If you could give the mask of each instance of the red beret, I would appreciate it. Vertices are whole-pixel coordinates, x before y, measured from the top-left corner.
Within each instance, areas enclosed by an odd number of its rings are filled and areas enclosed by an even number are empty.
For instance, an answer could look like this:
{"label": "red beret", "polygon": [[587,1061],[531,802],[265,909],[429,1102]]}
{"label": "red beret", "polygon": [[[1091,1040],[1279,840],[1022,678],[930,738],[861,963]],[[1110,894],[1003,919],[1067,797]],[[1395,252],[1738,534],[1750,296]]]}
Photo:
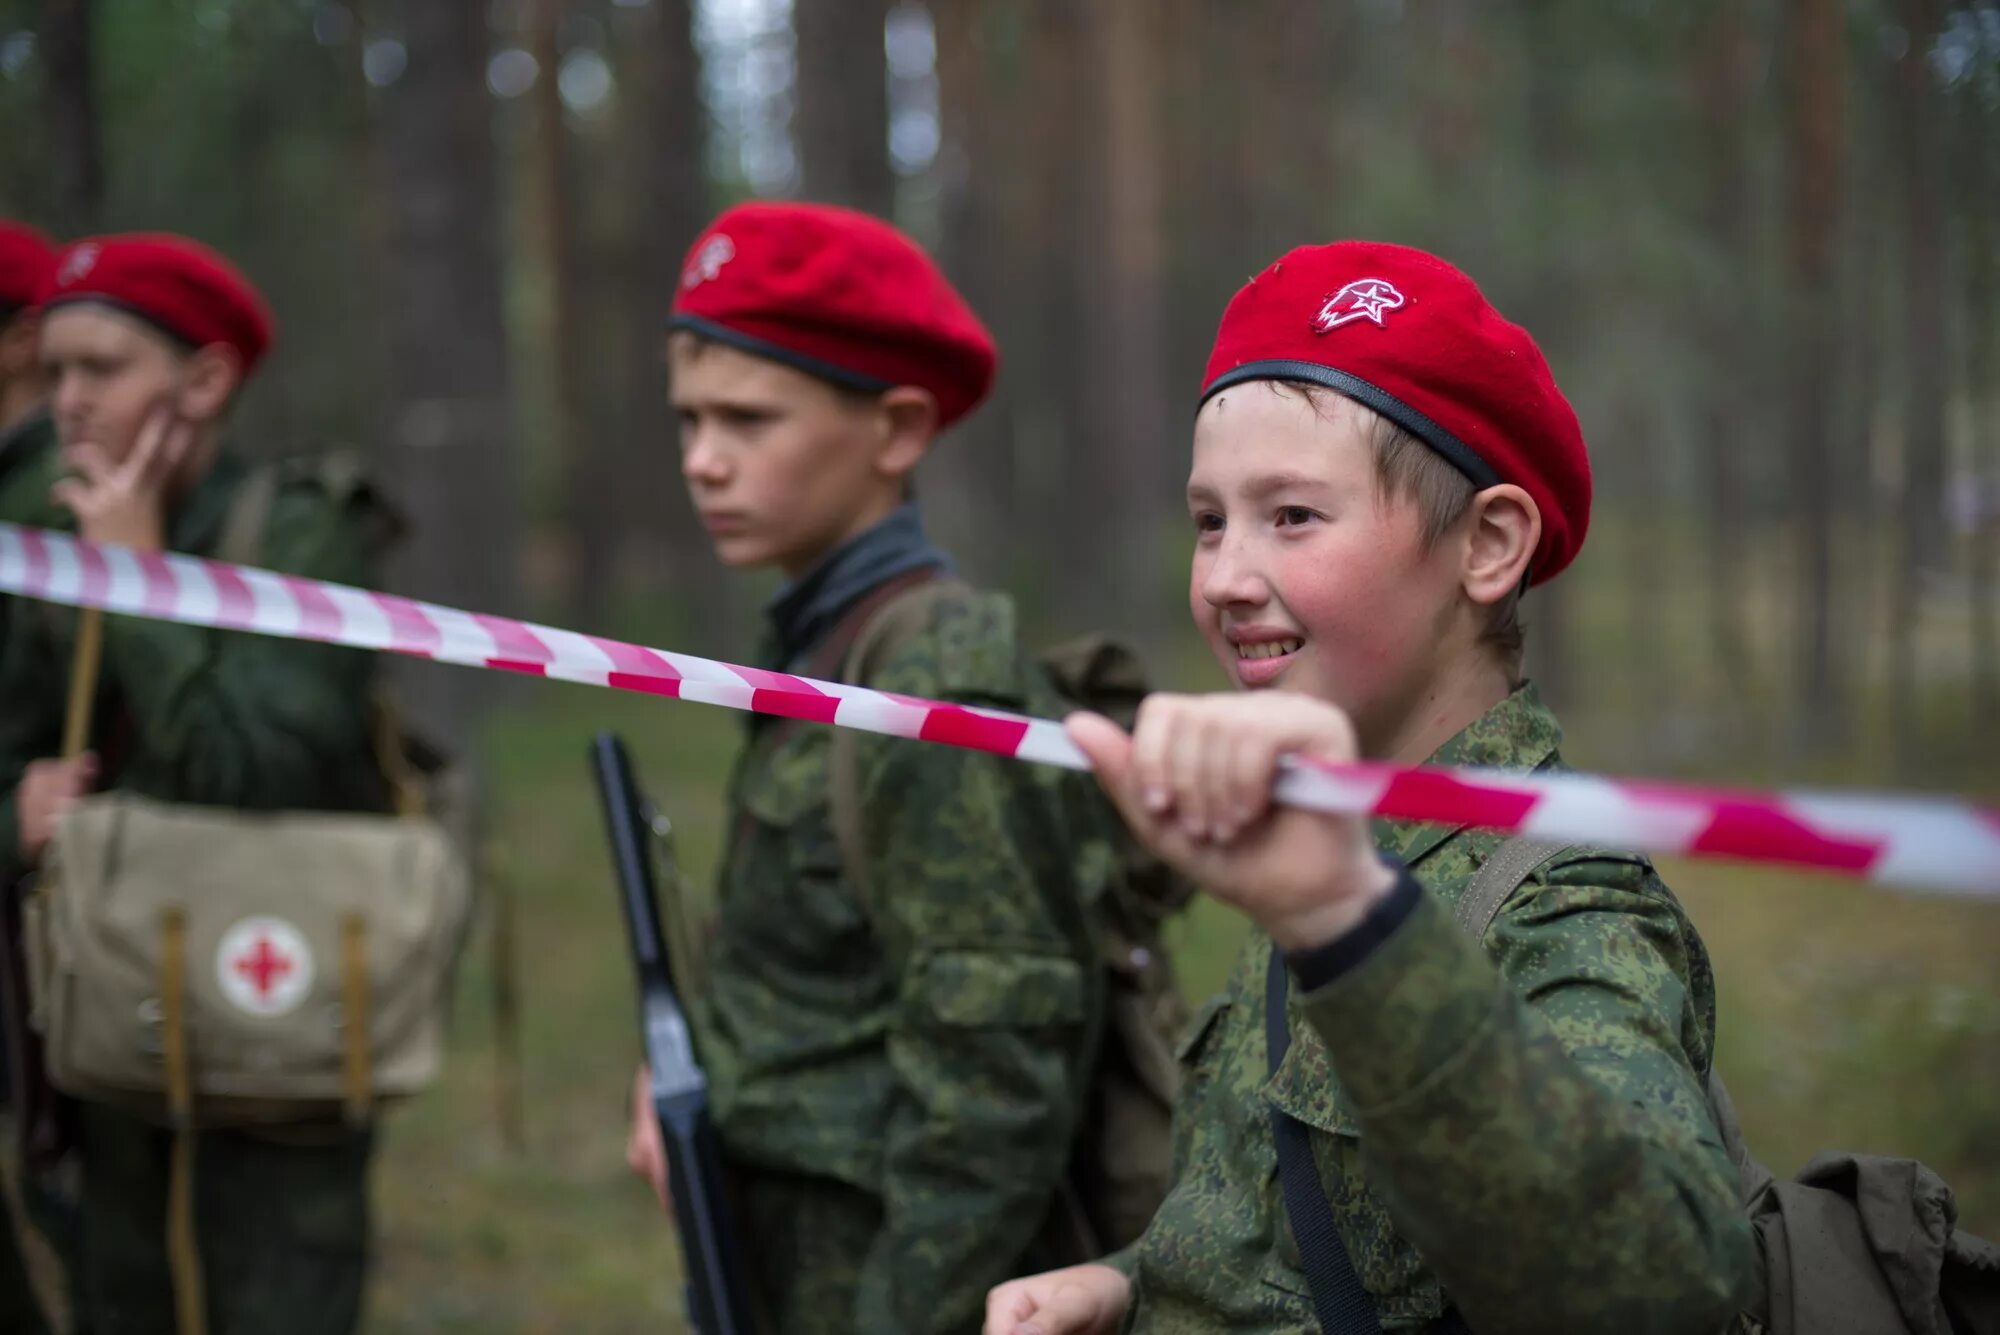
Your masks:
{"label": "red beret", "polygon": [[1588,524],[1593,482],[1586,448],[1574,410],[1557,386],[1541,351],[1525,330],[1501,317],[1464,272],[1423,251],[1386,244],[1351,241],[1293,249],[1238,292],[1224,313],[1206,372],[1202,401],[1232,385],[1255,379],[1289,379],[1324,384],[1393,421],[1440,453],[1480,488],[1511,482],[1529,492],[1541,512],[1542,538],[1531,567],[1530,582],[1541,583],[1565,569],[1582,545]]}
{"label": "red beret", "polygon": [[911,239],[889,224],[861,213],[828,206],[792,203],[749,203],[730,209],[712,222],[689,249],[669,323],[844,385],[871,392],[902,386],[919,386],[936,396],[942,428],[959,420],[985,397],[994,379],[998,354],[987,330],[929,257]]}
{"label": "red beret", "polygon": [[82,239],[62,249],[42,299],[46,307],[86,300],[110,305],[138,316],[174,338],[196,347],[225,343],[239,354],[245,376],[260,362],[273,337],[272,321],[259,293],[227,259],[195,241],[170,234],[130,234]]}
{"label": "red beret", "polygon": [[35,229],[7,220],[0,220],[0,307],[23,307],[35,304],[54,267],[56,251],[47,238]]}

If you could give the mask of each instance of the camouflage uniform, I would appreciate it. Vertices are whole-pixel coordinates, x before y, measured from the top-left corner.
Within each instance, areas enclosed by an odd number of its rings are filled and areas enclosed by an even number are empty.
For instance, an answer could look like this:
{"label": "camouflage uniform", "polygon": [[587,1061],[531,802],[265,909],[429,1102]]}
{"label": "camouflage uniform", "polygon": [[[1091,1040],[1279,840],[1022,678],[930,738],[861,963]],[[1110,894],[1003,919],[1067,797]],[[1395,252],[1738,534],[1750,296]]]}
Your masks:
{"label": "camouflage uniform", "polygon": [[[717,939],[702,1031],[718,1122],[735,1179],[755,1285],[785,1334],[976,1331],[988,1287],[1051,1257],[1038,1241],[1078,1130],[1100,979],[1080,911],[1054,773],[985,756],[873,736],[860,739],[866,886],[843,863],[828,807],[829,730],[755,719],[729,791],[736,835],[722,868]],[[889,655],[867,686],[1011,710],[1050,706],[1017,647],[1011,603],[997,595],[942,600],[927,626]],[[800,655],[763,660],[803,671]]]}
{"label": "camouflage uniform", "polygon": [[[40,527],[59,522],[60,513],[48,494],[58,475],[58,447],[50,415],[39,410],[0,433],[0,522]],[[15,1236],[12,1211],[0,1211],[0,1330],[35,1335],[47,1328],[28,1277],[26,1260]],[[23,1204],[36,1228],[66,1262],[74,1260],[75,1207],[51,1175],[22,1168],[18,1178]],[[5,643],[9,615],[14,613],[14,600],[0,598],[0,645]],[[14,1156],[14,1127],[0,1120],[0,1134],[9,1142],[0,1152]],[[11,893],[12,870],[0,861],[0,894]],[[0,1105],[11,1104],[11,1092],[5,1089],[6,1065],[0,1060]]]}
{"label": "camouflage uniform", "polygon": [[[110,786],[166,800],[256,809],[383,810],[388,803],[369,737],[371,658],[347,649],[114,616],[106,619],[103,670],[91,738]],[[348,1332],[358,1324],[367,1251],[366,1169],[371,1139],[336,1126],[203,1133],[197,1153],[196,1212],[212,1332]],[[163,1243],[168,1137],[156,1127],[107,1106],[83,1106],[76,1145],[82,1166],[82,1316],[98,1332],[168,1334],[175,1324]],[[0,648],[0,830],[0,866],[19,865],[14,789],[27,762],[58,752],[76,613],[21,601],[8,609],[11,626]],[[259,561],[276,570],[367,586],[373,583],[374,513],[363,495],[336,497],[316,481],[288,480],[274,499]],[[247,468],[227,451],[172,513],[168,546],[175,551],[211,555]]]}
{"label": "camouflage uniform", "polygon": [[[1309,1290],[1281,1199],[1269,1115],[1273,1106],[1306,1123],[1339,1233],[1387,1331],[1423,1330],[1454,1304],[1479,1335],[1513,1332],[1717,1332],[1727,1327],[1750,1282],[1755,1255],[1731,1167],[1703,1101],[1715,1026],[1714,982],[1704,947],[1680,907],[1643,857],[1607,850],[1574,850],[1543,867],[1508,900],[1481,948],[1453,921],[1451,908],[1501,837],[1434,824],[1380,824],[1379,847],[1404,861],[1425,888],[1409,915],[1375,949],[1289,1005],[1293,1045],[1275,1078],[1267,1064],[1264,982],[1272,945],[1259,934],[1246,947],[1226,991],[1202,1011],[1184,1041],[1185,1096],[1176,1118],[1176,1184],[1148,1232],[1119,1262],[1136,1280],[1127,1330],[1162,1335],[1190,1332],[1296,1332],[1316,1329]],[[1559,766],[1557,724],[1526,687],[1447,744],[1438,763],[1528,768]]]}
{"label": "camouflage uniform", "polygon": [[58,523],[61,512],[48,495],[59,474],[59,450],[52,420],[45,411],[37,411],[0,434],[0,522],[40,527]]}

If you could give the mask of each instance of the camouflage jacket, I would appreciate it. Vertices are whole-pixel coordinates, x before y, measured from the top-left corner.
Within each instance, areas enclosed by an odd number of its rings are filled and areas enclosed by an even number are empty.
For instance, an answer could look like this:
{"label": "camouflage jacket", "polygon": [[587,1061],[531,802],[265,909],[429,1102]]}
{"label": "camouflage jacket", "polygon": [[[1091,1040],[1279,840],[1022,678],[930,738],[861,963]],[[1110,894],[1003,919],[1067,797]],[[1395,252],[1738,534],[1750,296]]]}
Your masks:
{"label": "camouflage jacket", "polygon": [[50,416],[39,411],[0,434],[0,522],[43,528],[60,522],[61,512],[48,495],[59,474],[57,441]]}
{"label": "camouflage jacket", "polygon": [[[1136,1280],[1127,1330],[1162,1335],[1202,1332],[1296,1332],[1316,1329],[1309,1290],[1283,1205],[1269,1118],[1274,1107],[1311,1126],[1317,1164],[1343,1241],[1387,1331],[1422,1330],[1454,1304],[1477,1335],[1537,1332],[1694,1335],[1726,1329],[1750,1282],[1755,1254],[1728,1159],[1703,1100],[1715,1025],[1714,983],[1704,947],[1680,907],[1643,857],[1607,850],[1572,850],[1540,868],[1506,903],[1481,948],[1452,919],[1451,908],[1501,837],[1433,824],[1381,824],[1377,844],[1407,865],[1426,891],[1409,917],[1352,968],[1290,1003],[1291,1049],[1274,1077],[1268,1069],[1264,985],[1271,944],[1259,934],[1246,946],[1227,989],[1200,1013],[1182,1045],[1186,1082],[1176,1121],[1176,1183],[1149,1231],[1120,1262]],[[1558,766],[1559,728],[1529,686],[1502,703],[1441,750],[1438,763],[1525,768]]]}
{"label": "camouflage jacket", "polygon": [[[387,802],[371,739],[372,656],[355,650],[115,615],[106,619],[101,677],[93,716],[92,747],[100,756],[106,785],[163,800],[256,809],[374,810]],[[77,615],[72,609],[2,598],[7,605],[0,648],[0,835],[0,867],[19,868],[14,790],[28,762],[58,754]],[[375,582],[372,502],[362,493],[339,497],[304,475],[288,480],[273,500],[259,562],[278,571],[368,586]],[[171,515],[168,546],[177,552],[211,555],[248,468],[226,451]]]}
{"label": "camouflage jacket", "polygon": [[[859,740],[866,884],[842,859],[827,800],[830,732],[825,727],[756,720],[731,784],[735,837],[724,862],[702,1035],[718,1125],[734,1168],[843,1184],[879,1202],[880,1231],[856,1242],[853,1281],[815,1286],[854,1294],[852,1313],[826,1313],[822,1330],[880,1333],[977,1329],[987,1287],[1019,1273],[1065,1173],[1087,1089],[1090,1034],[1101,982],[1079,907],[1055,772],[944,747],[868,735]],[[942,601],[927,627],[891,653],[866,685],[889,691],[1006,709],[1048,708],[1038,674],[1018,649],[1011,603],[997,594]]]}

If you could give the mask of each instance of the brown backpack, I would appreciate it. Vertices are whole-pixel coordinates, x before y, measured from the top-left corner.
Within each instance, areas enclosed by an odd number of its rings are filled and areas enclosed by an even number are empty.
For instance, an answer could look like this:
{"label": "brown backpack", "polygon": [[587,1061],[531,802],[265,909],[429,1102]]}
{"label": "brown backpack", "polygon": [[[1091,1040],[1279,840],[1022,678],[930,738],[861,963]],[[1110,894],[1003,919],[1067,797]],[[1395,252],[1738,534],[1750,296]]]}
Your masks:
{"label": "brown backpack", "polygon": [[[1137,843],[1089,774],[1070,774],[1063,779],[1061,797],[1071,829],[1084,831],[1073,850],[1086,915],[1103,965],[1105,1005],[1097,1019],[1090,1101],[1065,1188],[1064,1250],[1076,1261],[1095,1259],[1138,1238],[1164,1198],[1171,1179],[1171,1125],[1179,1078],[1174,1045],[1189,1016],[1163,942],[1164,923],[1190,899],[1193,889]],[[951,579],[909,578],[862,602],[828,640],[845,682],[863,683],[927,625],[941,606],[970,595],[968,587]],[[1058,645],[1037,660],[1047,691],[1031,707],[1100,711],[1129,728],[1149,687],[1136,653],[1100,635]],[[844,863],[862,895],[867,893],[868,861],[862,827],[859,735],[837,728],[830,739],[829,784],[831,819]]]}
{"label": "brown backpack", "polygon": [[[1934,1172],[1915,1160],[1832,1152],[1818,1154],[1793,1180],[1780,1180],[1750,1154],[1722,1078],[1711,1068],[1707,1082],[1708,1107],[1739,1175],[1739,1199],[1752,1224],[1760,1252],[1759,1291],[1746,1316],[1770,1335],[2000,1335],[2000,1247],[1955,1228],[1956,1209],[1950,1189]],[[1538,869],[1585,850],[1514,839],[1501,845],[1469,883],[1454,912],[1460,925],[1482,941],[1506,900]]]}

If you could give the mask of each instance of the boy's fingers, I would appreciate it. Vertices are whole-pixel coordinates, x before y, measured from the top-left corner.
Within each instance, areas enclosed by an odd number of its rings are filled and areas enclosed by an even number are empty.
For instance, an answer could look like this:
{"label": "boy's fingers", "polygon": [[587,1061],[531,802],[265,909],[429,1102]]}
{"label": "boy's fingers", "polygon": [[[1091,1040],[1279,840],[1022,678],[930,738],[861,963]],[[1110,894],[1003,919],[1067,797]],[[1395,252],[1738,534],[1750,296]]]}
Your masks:
{"label": "boy's fingers", "polygon": [[1065,732],[1090,761],[1100,782],[1116,801],[1120,799],[1132,776],[1134,748],[1133,739],[1108,718],[1091,712],[1075,712],[1066,717],[1064,721]]}
{"label": "boy's fingers", "polygon": [[1169,756],[1179,719],[1178,701],[1172,697],[1156,693],[1142,702],[1133,735],[1135,781],[1145,810],[1153,816],[1162,816],[1172,809]]}
{"label": "boy's fingers", "polygon": [[1214,830],[1214,813],[1211,798],[1212,779],[1211,764],[1216,738],[1213,719],[1188,710],[1177,722],[1168,757],[1169,774],[1167,779],[1182,832],[1197,843],[1207,840]]}
{"label": "boy's fingers", "polygon": [[1074,1335],[1092,1330],[1098,1323],[1102,1314],[1099,1295],[1086,1285],[1071,1281],[1061,1283],[1051,1292],[1033,1315],[1032,1322],[1023,1328],[1044,1335]]}
{"label": "boy's fingers", "polygon": [[57,505],[74,513],[80,513],[91,491],[86,483],[72,478],[68,478],[58,482],[51,488],[50,499]]}
{"label": "boy's fingers", "polygon": [[148,413],[135,446],[124,467],[120,471],[121,479],[130,482],[149,476],[154,462],[161,452],[166,437],[170,429],[172,418],[169,410],[160,405]]}

